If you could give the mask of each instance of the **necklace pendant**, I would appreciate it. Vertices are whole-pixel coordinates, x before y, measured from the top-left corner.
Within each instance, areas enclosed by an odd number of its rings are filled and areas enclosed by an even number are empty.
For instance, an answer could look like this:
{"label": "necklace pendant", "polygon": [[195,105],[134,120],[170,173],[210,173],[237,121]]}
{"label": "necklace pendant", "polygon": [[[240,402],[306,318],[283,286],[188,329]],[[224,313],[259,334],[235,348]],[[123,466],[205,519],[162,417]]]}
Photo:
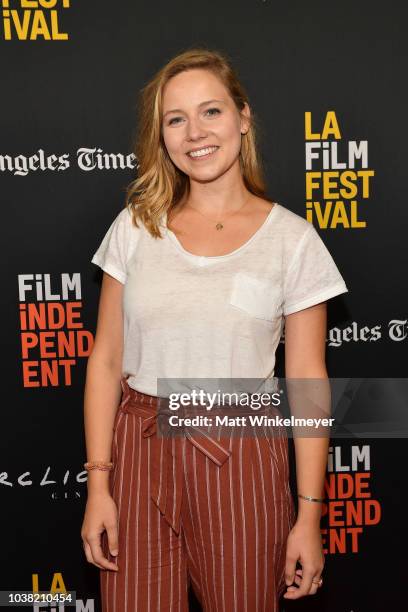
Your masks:
{"label": "necklace pendant", "polygon": [[222,223],[218,222],[220,223],[217,223],[215,227],[216,227],[217,230],[219,230],[223,229],[224,225],[223,227]]}

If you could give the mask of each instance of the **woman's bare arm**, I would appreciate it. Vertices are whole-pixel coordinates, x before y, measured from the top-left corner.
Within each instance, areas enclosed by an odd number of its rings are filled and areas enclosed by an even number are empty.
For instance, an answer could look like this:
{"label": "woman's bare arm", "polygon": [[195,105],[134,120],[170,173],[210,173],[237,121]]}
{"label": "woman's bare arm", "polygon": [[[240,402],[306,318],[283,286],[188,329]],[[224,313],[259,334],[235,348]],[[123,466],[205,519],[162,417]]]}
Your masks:
{"label": "woman's bare arm", "polygon": [[[316,414],[309,414],[307,403],[303,399],[307,396],[312,399],[315,406],[319,406],[319,417],[330,417],[330,391],[325,359],[327,324],[327,305],[325,301],[319,304],[287,316],[285,323],[285,373],[287,379],[299,379],[296,383],[300,399],[298,407],[296,402],[291,403],[290,394],[290,381],[288,381],[289,405],[297,412],[296,416],[306,417],[314,417]],[[299,493],[318,498],[322,497],[327,461],[329,438],[330,432],[326,437],[319,431],[319,437],[307,437],[300,432],[298,436],[293,430],[296,461],[297,488]],[[299,498],[297,522],[319,524],[321,515],[321,504]],[[301,379],[315,379],[314,391],[306,380],[303,384]]]}
{"label": "woman's bare arm", "polygon": [[[121,396],[121,387],[120,383],[121,375],[123,347],[123,315],[122,308],[123,284],[108,274],[104,272],[99,302],[97,327],[93,349],[87,364],[84,400],[84,420],[87,456],[87,461],[110,461],[114,419]],[[88,493],[104,491],[108,491],[109,471],[91,470],[88,474]]]}

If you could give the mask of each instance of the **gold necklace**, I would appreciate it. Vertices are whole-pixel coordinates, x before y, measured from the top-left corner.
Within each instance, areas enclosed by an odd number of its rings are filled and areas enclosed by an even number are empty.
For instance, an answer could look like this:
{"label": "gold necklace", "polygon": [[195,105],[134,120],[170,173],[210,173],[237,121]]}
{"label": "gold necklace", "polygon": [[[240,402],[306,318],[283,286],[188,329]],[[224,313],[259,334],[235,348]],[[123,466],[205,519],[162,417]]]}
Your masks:
{"label": "gold necklace", "polygon": [[[221,230],[225,227],[221,221],[218,221],[215,226],[216,231],[217,230]],[[209,217],[196,208],[190,205],[186,206],[189,207],[195,210],[200,214],[206,218],[209,219]],[[229,216],[231,216],[239,212],[246,204],[249,200],[249,197],[240,208],[236,211],[232,212]],[[214,220],[210,220],[213,222],[214,224]]]}

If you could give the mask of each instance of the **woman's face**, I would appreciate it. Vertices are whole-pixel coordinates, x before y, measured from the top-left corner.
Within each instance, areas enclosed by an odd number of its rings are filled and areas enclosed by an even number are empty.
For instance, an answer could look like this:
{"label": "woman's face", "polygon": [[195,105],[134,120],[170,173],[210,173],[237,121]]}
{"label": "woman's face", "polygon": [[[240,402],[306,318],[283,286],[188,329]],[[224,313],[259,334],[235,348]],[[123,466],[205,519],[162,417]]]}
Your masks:
{"label": "woman's face", "polygon": [[[238,158],[241,146],[241,134],[248,130],[249,107],[246,105],[243,111],[245,118],[241,116],[227,90],[220,80],[210,71],[202,69],[191,69],[172,77],[166,84],[163,94],[163,107],[162,134],[169,155],[174,164],[193,180],[205,182],[214,180],[230,169],[235,163],[239,163]],[[198,151],[194,157],[194,149]],[[211,147],[210,151],[204,150]],[[189,154],[193,149],[193,155]]]}

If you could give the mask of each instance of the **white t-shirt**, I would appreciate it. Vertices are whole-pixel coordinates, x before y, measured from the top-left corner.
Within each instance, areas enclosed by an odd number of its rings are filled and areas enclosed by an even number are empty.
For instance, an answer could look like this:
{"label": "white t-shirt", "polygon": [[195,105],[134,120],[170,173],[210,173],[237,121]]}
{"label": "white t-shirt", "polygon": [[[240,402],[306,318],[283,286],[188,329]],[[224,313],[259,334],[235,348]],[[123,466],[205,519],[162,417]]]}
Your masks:
{"label": "white t-shirt", "polygon": [[275,203],[263,224],[245,244],[227,255],[210,257],[194,255],[184,249],[174,233],[165,228],[165,218],[161,225],[164,238],[154,239],[140,222],[140,228],[133,226],[129,210],[125,207],[113,221],[91,261],[123,284],[124,339],[123,376],[129,376],[128,385],[141,392],[157,396],[157,378],[198,379],[241,378],[274,380],[275,355],[283,330],[285,316],[349,291],[332,257],[313,225],[279,203]]}

